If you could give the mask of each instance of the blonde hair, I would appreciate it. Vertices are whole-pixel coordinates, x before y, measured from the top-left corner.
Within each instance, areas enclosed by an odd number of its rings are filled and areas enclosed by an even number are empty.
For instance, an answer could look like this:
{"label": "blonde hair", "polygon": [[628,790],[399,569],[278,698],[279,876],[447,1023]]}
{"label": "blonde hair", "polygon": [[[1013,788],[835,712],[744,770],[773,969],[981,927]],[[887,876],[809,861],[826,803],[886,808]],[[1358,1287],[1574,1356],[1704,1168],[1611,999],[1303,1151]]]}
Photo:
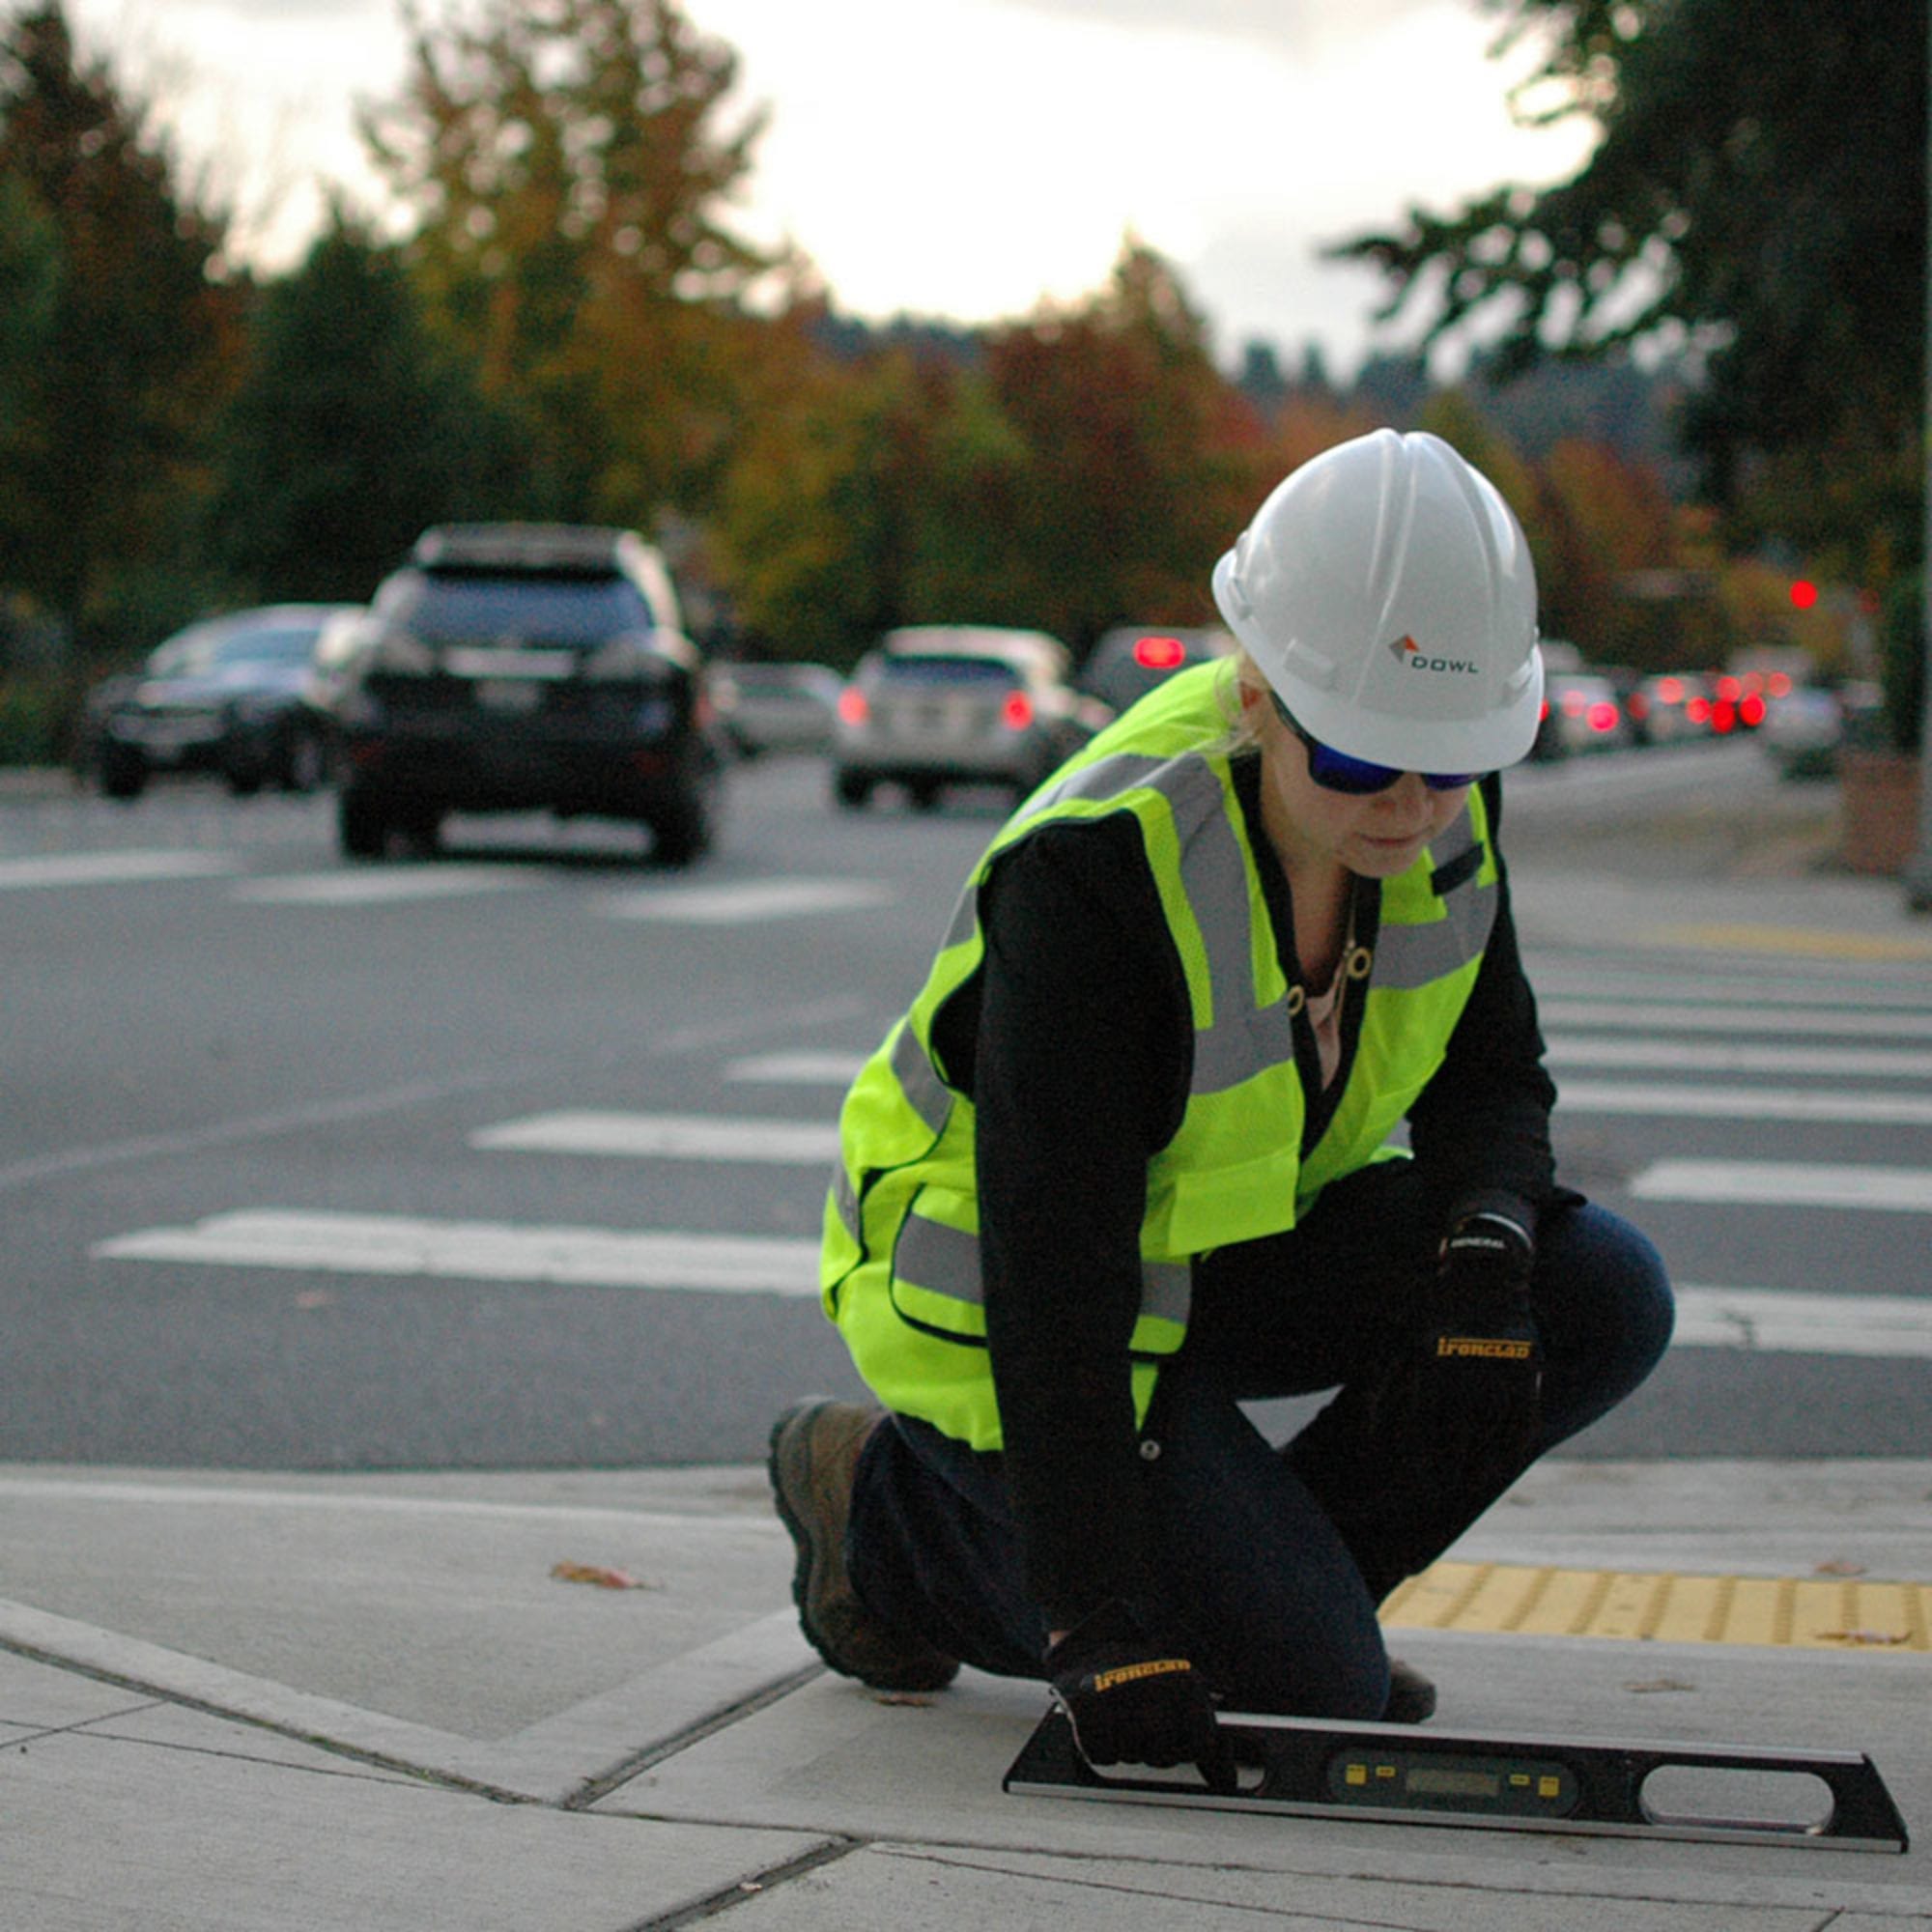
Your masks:
{"label": "blonde hair", "polygon": [[1261,751],[1261,735],[1253,707],[1244,701],[1244,693],[1250,689],[1264,696],[1269,689],[1265,679],[1245,648],[1238,646],[1219,665],[1214,684],[1216,697],[1224,722],[1224,731],[1200,748],[1203,755],[1230,758]]}

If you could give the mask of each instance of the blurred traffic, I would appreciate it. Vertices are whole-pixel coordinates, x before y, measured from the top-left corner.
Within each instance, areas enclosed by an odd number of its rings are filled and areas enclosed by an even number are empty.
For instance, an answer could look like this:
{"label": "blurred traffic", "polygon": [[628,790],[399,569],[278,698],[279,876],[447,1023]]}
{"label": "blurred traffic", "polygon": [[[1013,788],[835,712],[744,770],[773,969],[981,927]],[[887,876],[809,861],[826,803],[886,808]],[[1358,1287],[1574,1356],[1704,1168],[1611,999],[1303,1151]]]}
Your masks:
{"label": "blurred traffic", "polygon": [[[930,811],[955,789],[996,787],[1017,801],[1122,711],[1183,668],[1229,655],[1234,640],[1220,628],[1122,623],[1105,629],[1082,657],[1048,632],[991,625],[900,626],[882,635],[846,676],[825,663],[704,651],[687,635],[677,587],[660,551],[633,532],[588,526],[515,524],[433,526],[363,605],[243,609],[198,622],[156,646],[139,673],[104,678],[86,698],[73,761],[78,779],[130,802],[156,779],[213,774],[236,795],[336,785],[340,848],[355,860],[432,850],[448,813],[537,810],[639,822],[657,864],[687,866],[711,849],[730,763],[780,755],[823,759],[832,800],[849,810],[890,800]],[[1798,653],[1732,668],[1648,671],[1590,660],[1572,640],[1545,640],[1546,695],[1532,763],[1755,738],[1777,772],[1795,781],[1831,778],[1842,750],[1874,740],[1882,702],[1875,682],[1822,679]]]}

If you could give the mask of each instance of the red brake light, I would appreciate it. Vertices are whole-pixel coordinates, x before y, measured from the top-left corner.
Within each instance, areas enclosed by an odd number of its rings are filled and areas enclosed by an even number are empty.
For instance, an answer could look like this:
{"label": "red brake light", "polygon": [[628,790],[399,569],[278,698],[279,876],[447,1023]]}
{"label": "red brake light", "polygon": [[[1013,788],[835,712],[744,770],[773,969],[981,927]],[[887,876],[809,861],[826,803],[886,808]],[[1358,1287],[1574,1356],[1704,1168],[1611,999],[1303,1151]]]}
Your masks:
{"label": "red brake light", "polygon": [[837,703],[838,716],[846,724],[855,725],[864,724],[869,715],[869,704],[863,692],[855,686],[848,686],[840,694]]}
{"label": "red brake light", "polygon": [[1713,730],[1719,734],[1726,734],[1733,730],[1737,722],[1737,708],[1735,703],[1728,699],[1721,699],[1712,707],[1710,720]]}
{"label": "red brake light", "polygon": [[1794,687],[1792,678],[1784,671],[1774,671],[1769,680],[1768,687],[1770,695],[1775,697],[1789,696]]}
{"label": "red brake light", "polygon": [[1618,721],[1617,706],[1606,700],[1600,700],[1589,707],[1587,721],[1591,729],[1600,733],[1613,730]]}
{"label": "red brake light", "polygon": [[1674,704],[1682,701],[1684,695],[1684,686],[1679,678],[1667,676],[1661,681],[1657,689],[1657,696],[1660,701],[1669,704]]}
{"label": "red brake light", "polygon": [[1035,715],[1035,706],[1024,691],[1014,690],[1008,694],[1002,708],[1002,724],[1010,730],[1024,730],[1033,724]]}
{"label": "red brake light", "polygon": [[1693,723],[1701,724],[1711,723],[1713,708],[1709,700],[1702,696],[1692,696],[1686,707],[1687,717]]}
{"label": "red brake light", "polygon": [[1735,676],[1726,675],[1718,679],[1717,694],[1719,700],[1733,705],[1742,694],[1742,685]]}
{"label": "red brake light", "polygon": [[1164,636],[1149,636],[1138,639],[1133,650],[1133,658],[1143,668],[1162,671],[1178,669],[1185,661],[1186,651],[1179,639]]}
{"label": "red brake light", "polygon": [[1763,723],[1767,710],[1765,700],[1753,693],[1745,698],[1739,708],[1739,720],[1747,728],[1755,728]]}

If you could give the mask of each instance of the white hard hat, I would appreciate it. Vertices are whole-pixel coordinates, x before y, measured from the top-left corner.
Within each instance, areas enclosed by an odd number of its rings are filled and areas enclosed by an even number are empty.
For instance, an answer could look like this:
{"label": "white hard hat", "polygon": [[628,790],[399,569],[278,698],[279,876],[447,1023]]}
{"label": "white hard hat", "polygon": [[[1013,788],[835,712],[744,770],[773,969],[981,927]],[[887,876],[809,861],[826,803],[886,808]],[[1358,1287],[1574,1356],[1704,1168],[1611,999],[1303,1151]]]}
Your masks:
{"label": "white hard hat", "polygon": [[1544,693],[1533,566],[1524,533],[1495,487],[1435,436],[1382,430],[1337,445],[1295,469],[1272,492],[1212,575],[1214,597],[1229,627],[1293,715],[1314,737],[1355,758],[1424,773],[1485,772],[1516,763],[1530,752]]}

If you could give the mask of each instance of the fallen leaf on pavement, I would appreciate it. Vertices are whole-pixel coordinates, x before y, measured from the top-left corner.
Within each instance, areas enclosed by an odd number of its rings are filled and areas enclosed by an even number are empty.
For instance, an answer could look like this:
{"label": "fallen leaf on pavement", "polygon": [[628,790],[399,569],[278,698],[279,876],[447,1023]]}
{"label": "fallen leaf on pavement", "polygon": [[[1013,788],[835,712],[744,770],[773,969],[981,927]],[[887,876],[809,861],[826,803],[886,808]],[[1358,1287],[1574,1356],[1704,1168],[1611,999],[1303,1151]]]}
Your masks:
{"label": "fallen leaf on pavement", "polygon": [[1890,1646],[1905,1644],[1910,1640],[1908,1632],[1883,1632],[1872,1630],[1819,1631],[1818,1636],[1822,1641],[1840,1642],[1853,1645]]}
{"label": "fallen leaf on pavement", "polygon": [[554,1579],[611,1589],[647,1589],[660,1587],[636,1578],[623,1570],[561,1560],[554,1566],[550,1574]]}
{"label": "fallen leaf on pavement", "polygon": [[1817,1564],[1814,1569],[1814,1575],[1825,1576],[1856,1577],[1865,1574],[1865,1566],[1846,1559],[1832,1559]]}

